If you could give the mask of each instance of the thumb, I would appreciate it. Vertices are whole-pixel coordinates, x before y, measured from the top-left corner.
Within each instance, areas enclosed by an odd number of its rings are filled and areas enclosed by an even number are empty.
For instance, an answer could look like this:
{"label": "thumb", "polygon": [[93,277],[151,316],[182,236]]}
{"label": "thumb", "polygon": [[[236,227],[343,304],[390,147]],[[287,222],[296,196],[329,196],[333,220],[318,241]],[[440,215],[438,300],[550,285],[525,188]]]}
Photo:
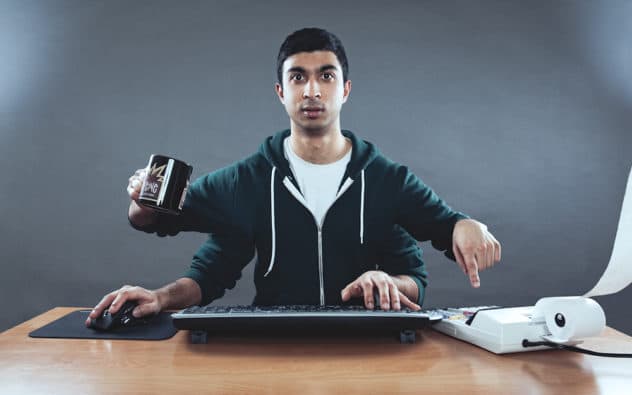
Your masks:
{"label": "thumb", "polygon": [[157,303],[153,302],[142,304],[139,305],[133,310],[132,315],[135,317],[141,317],[156,314],[160,312],[160,309]]}

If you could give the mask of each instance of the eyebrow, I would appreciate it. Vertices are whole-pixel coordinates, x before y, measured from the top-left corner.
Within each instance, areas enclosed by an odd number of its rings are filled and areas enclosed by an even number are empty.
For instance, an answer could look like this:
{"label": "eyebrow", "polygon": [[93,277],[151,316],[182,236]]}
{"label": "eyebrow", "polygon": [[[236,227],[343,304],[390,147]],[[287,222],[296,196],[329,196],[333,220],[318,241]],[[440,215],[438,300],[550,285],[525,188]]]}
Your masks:
{"label": "eyebrow", "polygon": [[[331,70],[335,70],[338,68],[337,67],[331,64],[327,64],[322,66],[321,66],[318,71],[321,72]],[[302,67],[298,66],[296,66],[287,70],[288,73],[292,72],[296,72],[305,73],[306,69]]]}

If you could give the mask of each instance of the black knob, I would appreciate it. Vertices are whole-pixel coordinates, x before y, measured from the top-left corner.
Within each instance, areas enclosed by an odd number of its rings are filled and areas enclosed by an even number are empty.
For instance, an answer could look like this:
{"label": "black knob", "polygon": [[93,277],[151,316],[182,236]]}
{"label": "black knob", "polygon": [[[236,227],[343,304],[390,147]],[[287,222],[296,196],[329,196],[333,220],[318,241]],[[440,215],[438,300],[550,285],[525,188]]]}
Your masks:
{"label": "black knob", "polygon": [[561,313],[557,313],[555,316],[555,321],[556,325],[560,327],[564,327],[565,325],[565,318],[563,314]]}

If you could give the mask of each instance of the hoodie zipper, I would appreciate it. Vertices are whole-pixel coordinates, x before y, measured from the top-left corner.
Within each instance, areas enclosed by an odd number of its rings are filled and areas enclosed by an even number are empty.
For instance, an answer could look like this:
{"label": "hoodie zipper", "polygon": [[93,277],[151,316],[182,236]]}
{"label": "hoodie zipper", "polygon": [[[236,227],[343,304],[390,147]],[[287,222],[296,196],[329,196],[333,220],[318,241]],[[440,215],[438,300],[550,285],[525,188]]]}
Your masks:
{"label": "hoodie zipper", "polygon": [[303,196],[286,176],[283,181],[283,183],[292,195],[311,213],[318,231],[318,257],[319,275],[320,297],[320,305],[325,306],[324,285],[323,262],[322,233],[322,225],[323,225],[329,210],[342,194],[353,184],[353,180],[351,178],[347,178],[333,201],[326,210],[320,223],[318,221],[309,208]]}
{"label": "hoodie zipper", "polygon": [[319,275],[320,297],[320,305],[323,306],[325,305],[324,290],[324,285],[323,264],[322,241],[322,227],[317,225],[318,229],[318,257]]}

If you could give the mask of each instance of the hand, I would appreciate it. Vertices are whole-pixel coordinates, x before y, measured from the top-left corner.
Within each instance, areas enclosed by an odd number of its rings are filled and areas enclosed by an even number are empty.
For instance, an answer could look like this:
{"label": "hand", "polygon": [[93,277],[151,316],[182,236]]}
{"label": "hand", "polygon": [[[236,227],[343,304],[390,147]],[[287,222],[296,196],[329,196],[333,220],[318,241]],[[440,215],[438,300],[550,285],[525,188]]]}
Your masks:
{"label": "hand", "polygon": [[159,313],[162,309],[159,299],[156,292],[152,291],[136,286],[125,285],[125,286],[108,294],[96,305],[89,315],[86,321],[86,326],[90,325],[90,320],[101,316],[102,312],[109,307],[109,311],[113,314],[117,312],[124,303],[128,300],[132,300],[137,302],[138,306],[134,309],[132,313],[134,317],[140,317]]}
{"label": "hand", "polygon": [[388,310],[392,307],[395,310],[400,310],[400,303],[414,310],[421,310],[420,306],[413,302],[403,293],[399,290],[391,276],[384,272],[380,271],[367,271],[345,287],[341,292],[341,297],[343,301],[347,301],[353,297],[363,297],[366,309],[374,309],[374,288],[378,289],[382,310]]}
{"label": "hand", "polygon": [[127,191],[131,199],[135,201],[139,199],[141,191],[142,185],[147,175],[147,168],[142,168],[144,169],[139,169],[129,178],[128,182]]}
{"label": "hand", "polygon": [[480,287],[480,280],[478,272],[483,270],[492,266],[501,259],[501,245],[487,229],[487,226],[477,221],[470,219],[464,219],[457,222],[454,228],[453,235],[453,252],[459,265],[465,274],[468,275],[472,286],[476,288]]}

